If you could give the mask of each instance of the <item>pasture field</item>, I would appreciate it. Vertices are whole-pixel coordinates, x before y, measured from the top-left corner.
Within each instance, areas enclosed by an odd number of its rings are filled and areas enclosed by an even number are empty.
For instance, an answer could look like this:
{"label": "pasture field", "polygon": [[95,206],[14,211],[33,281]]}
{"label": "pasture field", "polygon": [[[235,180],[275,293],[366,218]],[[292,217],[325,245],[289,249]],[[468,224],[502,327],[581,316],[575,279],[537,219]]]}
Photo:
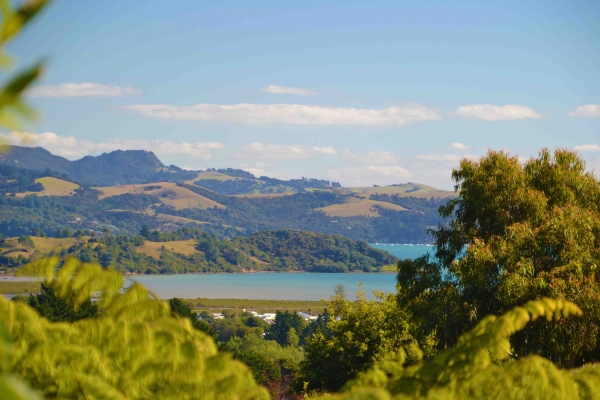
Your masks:
{"label": "pasture field", "polygon": [[144,194],[157,196],[163,204],[171,206],[178,210],[189,208],[195,208],[204,209],[216,207],[222,209],[226,207],[214,201],[193,192],[188,189],[178,186],[174,183],[170,182],[159,182],[154,183],[131,185],[126,185],[94,188],[101,191],[100,200],[110,197],[129,193],[134,194]]}
{"label": "pasture field", "polygon": [[223,311],[225,309],[237,310],[241,313],[245,309],[248,311],[256,311],[260,313],[280,311],[298,311],[307,312],[309,308],[313,315],[323,312],[324,307],[324,303],[320,301],[286,300],[259,300],[237,299],[214,299],[198,298],[194,299],[181,299],[188,304],[197,312],[202,311],[206,311],[214,313]]}
{"label": "pasture field", "polygon": [[185,181],[186,184],[192,184],[195,182],[194,181],[207,179],[211,179],[223,181],[239,179],[239,178],[234,177],[214,171],[209,172],[199,173],[197,177],[191,180]]}
{"label": "pasture field", "polygon": [[60,179],[52,177],[45,177],[34,180],[40,183],[44,186],[44,190],[40,192],[31,192],[17,193],[15,197],[24,197],[28,195],[34,194],[38,196],[69,196],[73,195],[75,190],[79,188],[80,186],[74,183],[70,182]]}
{"label": "pasture field", "polygon": [[36,281],[4,281],[0,277],[0,294],[23,294],[38,293],[40,290],[40,282]]}
{"label": "pasture field", "polygon": [[368,216],[375,217],[380,216],[375,206],[396,211],[406,211],[405,208],[395,204],[379,201],[371,200],[365,197],[349,197],[344,203],[338,204],[333,204],[328,206],[315,209],[317,211],[324,211],[328,216],[335,217]]}
{"label": "pasture field", "polygon": [[68,248],[75,244],[78,240],[77,238],[54,238],[36,237],[32,236],[31,238],[35,244],[35,248],[27,251],[23,251],[22,247],[18,242],[18,238],[9,238],[5,239],[5,246],[0,247],[0,255],[17,258],[20,255],[28,259],[36,250],[40,253],[46,254],[55,249],[64,248]]}
{"label": "pasture field", "polygon": [[192,239],[188,240],[177,241],[163,242],[155,242],[145,241],[143,245],[136,248],[136,252],[137,251],[153,258],[158,259],[160,258],[161,250],[163,246],[168,250],[178,253],[186,255],[190,255],[194,253],[199,252],[195,249],[196,241]]}

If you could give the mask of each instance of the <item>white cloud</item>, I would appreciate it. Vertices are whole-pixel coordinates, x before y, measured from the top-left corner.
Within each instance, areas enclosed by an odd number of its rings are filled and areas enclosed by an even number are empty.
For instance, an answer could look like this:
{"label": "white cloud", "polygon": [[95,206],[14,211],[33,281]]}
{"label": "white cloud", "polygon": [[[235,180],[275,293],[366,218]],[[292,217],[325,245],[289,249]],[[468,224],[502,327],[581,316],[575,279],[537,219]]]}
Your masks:
{"label": "white cloud", "polygon": [[267,87],[262,89],[263,92],[271,94],[289,94],[303,96],[310,96],[317,95],[318,93],[307,89],[291,87],[273,85],[271,84]]}
{"label": "white cloud", "polygon": [[213,158],[212,151],[226,148],[223,144],[216,142],[198,142],[194,143],[157,140],[150,141],[144,140],[114,140],[97,143],[71,136],[61,136],[51,132],[46,132],[38,134],[26,132],[13,132],[9,134],[0,133],[0,139],[7,144],[21,146],[34,147],[40,146],[57,155],[72,159],[77,159],[84,156],[117,150],[146,150],[154,152],[157,156],[168,155],[187,155],[207,160]]}
{"label": "white cloud", "polygon": [[584,117],[595,118],[600,117],[600,104],[588,104],[586,105],[577,107],[577,108],[568,114],[572,117]]}
{"label": "white cloud", "polygon": [[458,143],[453,143],[451,147],[454,150],[464,150],[469,149],[469,147],[462,143],[460,143],[456,142]]}
{"label": "white cloud", "polygon": [[600,144],[588,144],[584,145],[576,146],[573,148],[578,151],[587,152],[595,152],[600,151]]}
{"label": "white cloud", "polygon": [[350,166],[339,169],[330,169],[325,174],[326,178],[335,181],[342,182],[343,185],[348,187],[365,186],[371,186],[374,184],[387,185],[401,182],[413,176],[408,170],[400,166],[377,166],[371,165],[362,167]]}
{"label": "white cloud", "polygon": [[47,85],[33,88],[27,93],[33,97],[58,98],[79,97],[117,97],[127,95],[139,94],[140,91],[132,87],[127,86],[105,85],[87,82],[85,83],[67,83],[59,85]]}
{"label": "white cloud", "polygon": [[307,125],[345,125],[368,126],[398,126],[428,120],[437,120],[442,119],[439,111],[420,105],[409,105],[389,107],[380,109],[341,108],[292,104],[236,104],[230,105],[200,104],[192,106],[177,106],[159,104],[155,105],[132,105],[123,107],[141,115],[155,118],[181,120],[219,121],[243,124],[284,124]]}
{"label": "white cloud", "polygon": [[429,155],[418,155],[414,158],[417,160],[433,162],[440,163],[456,163],[457,167],[460,161],[465,158],[470,159],[477,159],[477,156],[469,155],[442,154],[431,154]]}
{"label": "white cloud", "polygon": [[470,105],[458,107],[457,110],[449,115],[454,115],[462,118],[479,119],[489,121],[512,120],[517,120],[531,118],[537,119],[542,118],[542,115],[531,108],[526,106],[509,104],[503,106],[499,106],[487,104],[473,104],[475,105]]}
{"label": "white cloud", "polygon": [[338,153],[333,147],[308,147],[300,145],[291,146],[285,145],[264,144],[259,142],[255,142],[248,145],[243,146],[238,153],[233,156],[243,158],[272,159],[306,159],[321,155],[334,155]]}
{"label": "white cloud", "polygon": [[368,165],[397,165],[401,159],[400,155],[393,153],[389,151],[372,151],[365,153],[354,153],[346,149],[340,155],[343,160],[354,163]]}

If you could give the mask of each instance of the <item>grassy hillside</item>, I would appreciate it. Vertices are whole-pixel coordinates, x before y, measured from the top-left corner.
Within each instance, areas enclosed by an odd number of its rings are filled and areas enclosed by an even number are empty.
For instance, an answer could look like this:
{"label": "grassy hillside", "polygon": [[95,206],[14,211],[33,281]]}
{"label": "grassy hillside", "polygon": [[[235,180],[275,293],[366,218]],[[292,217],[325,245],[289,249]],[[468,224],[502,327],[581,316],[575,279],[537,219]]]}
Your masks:
{"label": "grassy hillside", "polygon": [[99,188],[95,188],[101,192],[100,200],[115,196],[127,194],[144,194],[157,197],[161,203],[172,207],[176,210],[180,210],[188,208],[197,208],[201,209],[212,208],[225,208],[225,206],[173,183],[167,182],[160,182],[156,183],[152,183],[136,185],[127,185]]}
{"label": "grassy hillside", "polygon": [[41,192],[31,192],[17,193],[16,196],[19,197],[24,197],[28,195],[34,194],[38,196],[72,196],[75,192],[75,190],[80,188],[79,185],[71,182],[53,177],[43,177],[34,180],[42,184],[44,188]]}
{"label": "grassy hillside", "polygon": [[25,251],[22,246],[18,243],[18,237],[4,239],[4,246],[0,247],[0,256],[12,257],[14,258],[20,255],[26,258],[29,258],[36,251],[42,254],[47,254],[54,250],[67,249],[75,244],[79,240],[74,238],[57,238],[35,237],[31,237],[36,247]]}
{"label": "grassy hillside", "polygon": [[195,249],[197,242],[191,238],[190,240],[186,240],[163,242],[157,242],[145,241],[143,245],[137,247],[137,251],[154,258],[158,260],[160,257],[164,249],[176,253],[186,255],[191,255],[199,252]]}
{"label": "grassy hillside", "polygon": [[407,211],[404,207],[386,202],[371,200],[369,198],[352,196],[347,198],[345,201],[339,204],[334,204],[326,207],[316,208],[315,211],[321,211],[332,217],[347,217],[360,216],[379,217],[379,208],[382,208],[395,211]]}

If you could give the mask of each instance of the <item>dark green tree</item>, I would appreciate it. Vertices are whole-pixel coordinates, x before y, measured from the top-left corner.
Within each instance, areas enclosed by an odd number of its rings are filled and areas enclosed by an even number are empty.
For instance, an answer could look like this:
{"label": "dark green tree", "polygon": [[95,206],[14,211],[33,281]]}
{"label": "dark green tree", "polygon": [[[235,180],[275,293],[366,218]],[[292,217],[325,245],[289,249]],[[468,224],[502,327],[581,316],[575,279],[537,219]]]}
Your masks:
{"label": "dark green tree", "polygon": [[197,313],[193,312],[189,304],[184,302],[178,298],[173,298],[168,301],[172,311],[172,312],[182,317],[190,319],[194,328],[207,334],[215,338],[215,332],[212,326],[205,321],[199,318]]}
{"label": "dark green tree", "polygon": [[53,322],[72,322],[87,318],[94,318],[98,313],[98,308],[91,300],[87,299],[76,311],[73,303],[60,297],[57,297],[52,286],[42,283],[40,294],[33,294],[28,297],[27,303],[33,308],[42,316]]}
{"label": "dark green tree", "polygon": [[306,325],[306,321],[295,312],[292,313],[288,311],[283,312],[277,311],[275,319],[268,332],[267,339],[276,341],[281,345],[287,344],[288,334],[289,330],[293,328],[295,332],[301,332]]}

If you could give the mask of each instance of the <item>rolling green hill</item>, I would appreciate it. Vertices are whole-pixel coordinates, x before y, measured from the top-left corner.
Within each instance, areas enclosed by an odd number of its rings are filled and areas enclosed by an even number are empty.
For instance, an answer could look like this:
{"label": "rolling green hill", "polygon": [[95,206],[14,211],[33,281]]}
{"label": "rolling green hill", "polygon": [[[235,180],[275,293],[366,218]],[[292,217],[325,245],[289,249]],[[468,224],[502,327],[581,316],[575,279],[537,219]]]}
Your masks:
{"label": "rolling green hill", "polygon": [[145,236],[140,235],[128,236],[123,235],[85,236],[77,238],[33,238],[36,247],[23,252],[16,238],[6,238],[0,259],[0,267],[19,266],[9,259],[19,255],[27,260],[53,255],[73,255],[85,261],[94,261],[127,273],[163,273],[273,271],[346,272],[356,271],[377,272],[386,266],[397,263],[397,258],[382,250],[371,248],[367,243],[346,238],[340,235],[328,235],[310,232],[296,232],[287,230],[259,232],[247,237],[237,237],[232,240],[221,240],[201,230],[186,228],[170,233],[163,233],[146,231]]}

